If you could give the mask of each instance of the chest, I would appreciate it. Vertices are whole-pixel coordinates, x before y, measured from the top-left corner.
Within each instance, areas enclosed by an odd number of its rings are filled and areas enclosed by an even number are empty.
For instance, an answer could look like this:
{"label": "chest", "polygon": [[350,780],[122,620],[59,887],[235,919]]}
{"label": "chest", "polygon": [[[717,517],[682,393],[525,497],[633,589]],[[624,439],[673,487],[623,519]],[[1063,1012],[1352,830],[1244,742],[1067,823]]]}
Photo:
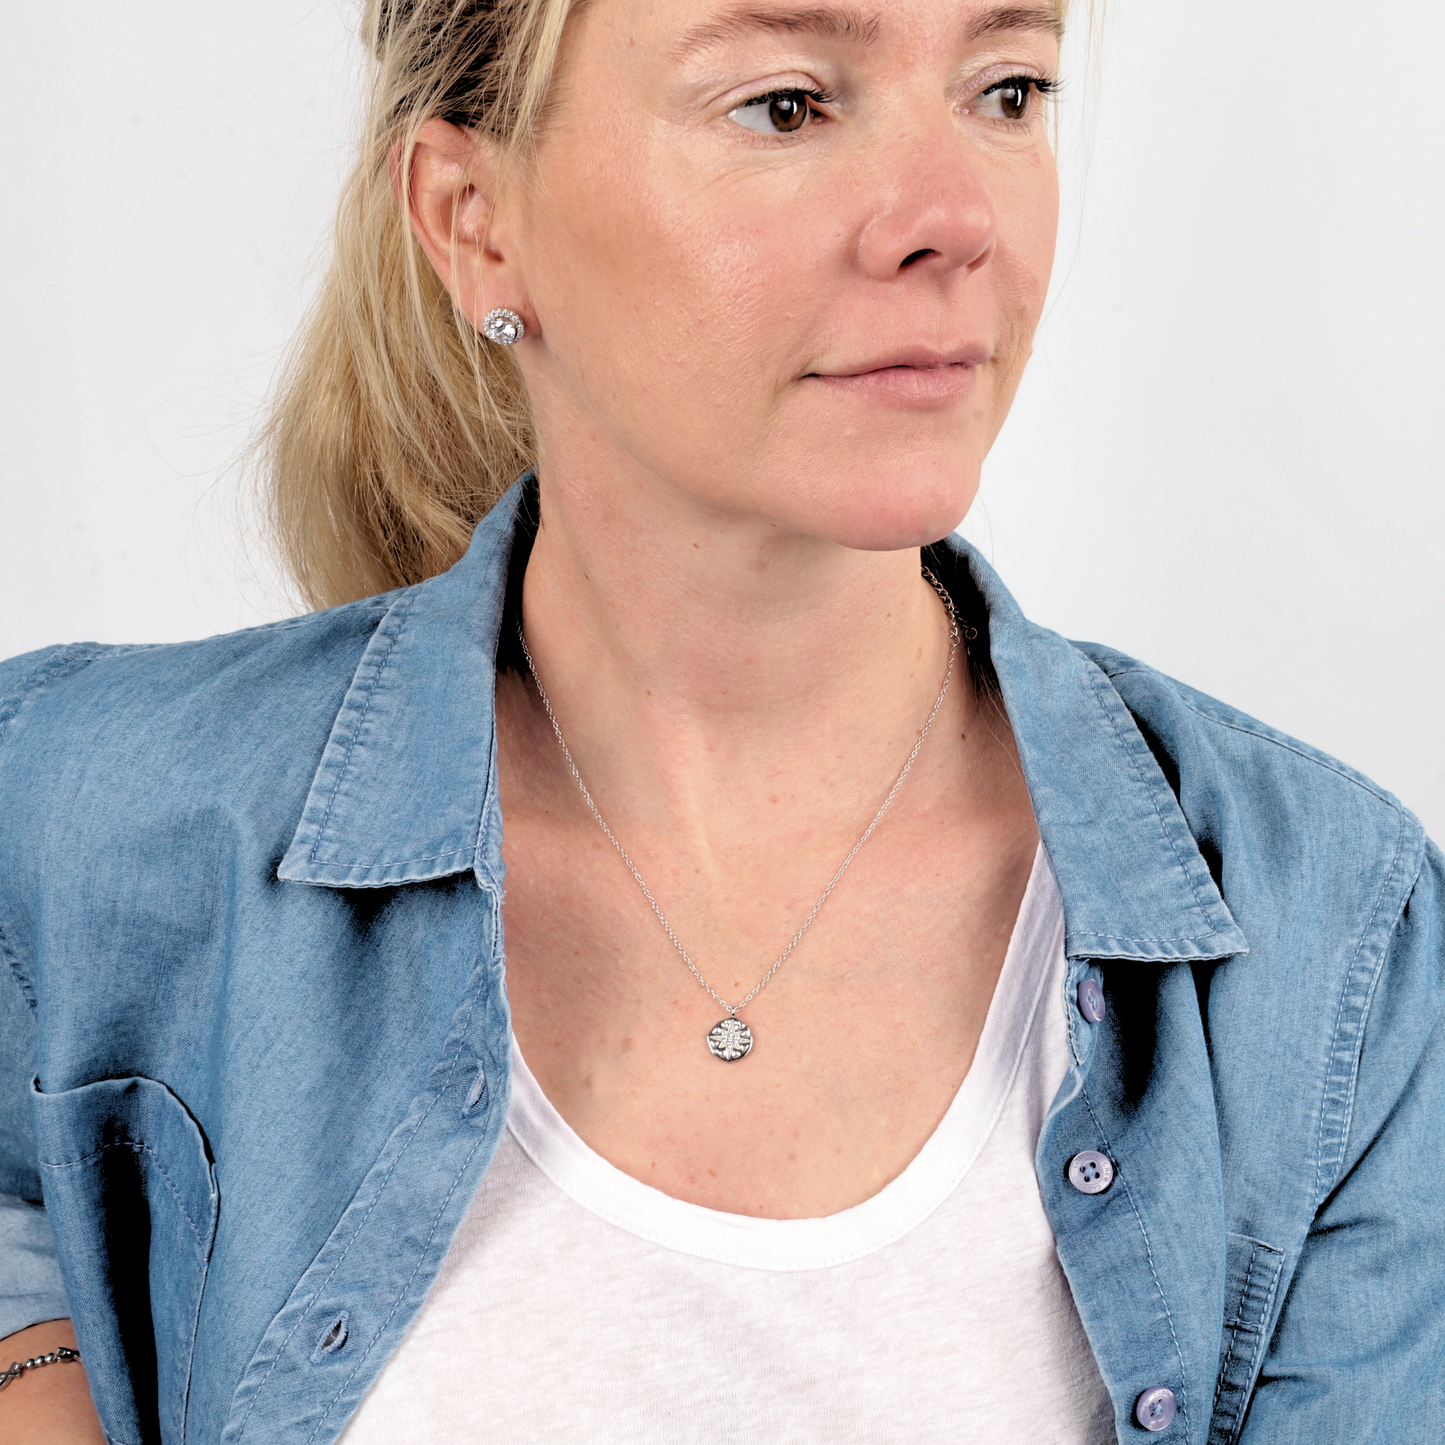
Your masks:
{"label": "chest", "polygon": [[787,947],[829,876],[821,848],[812,857],[737,854],[704,879],[658,859],[653,891],[681,948],[675,945],[616,851],[591,831],[523,827],[509,830],[506,952],[514,1030],[547,1095],[586,1143],[620,1169],[678,1198],[728,1212],[785,1218],[831,1213],[867,1198],[896,1176],[937,1125],[972,1061],[1033,859],[1028,834],[976,863],[964,838],[906,829],[858,860],[766,984],[738,1013],[751,1032],[751,1052],[725,1063],[707,1048],[709,1031],[735,1007],[760,983]]}
{"label": "chest", "polygon": [[[556,1114],[520,1053],[514,1053],[509,1129],[418,1319],[349,1428],[345,1445],[381,1440],[709,1440],[723,1421],[736,1439],[803,1442],[824,1438],[943,1443],[957,1439],[960,1406],[967,1410],[978,1440],[1004,1438],[1026,1393],[1033,1433],[1063,1445],[1091,1445],[1112,1437],[1111,1407],[1058,1260],[1033,1173],[1040,1123],[1067,1067],[1060,918],[1045,887],[1030,887],[973,1066],[939,1126],[900,1176],[859,1207],[813,1219],[749,1219],[699,1208],[646,1188],[591,1153]],[[489,1392],[484,1425],[469,1389],[435,1389],[435,1359],[460,1339]]]}

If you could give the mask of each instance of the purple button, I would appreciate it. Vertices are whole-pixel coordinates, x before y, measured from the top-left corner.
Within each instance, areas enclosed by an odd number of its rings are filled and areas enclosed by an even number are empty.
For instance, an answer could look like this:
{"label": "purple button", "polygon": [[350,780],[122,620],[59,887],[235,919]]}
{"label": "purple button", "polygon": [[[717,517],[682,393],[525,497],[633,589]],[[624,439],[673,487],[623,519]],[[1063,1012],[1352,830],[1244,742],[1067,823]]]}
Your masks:
{"label": "purple button", "polygon": [[1105,1155],[1096,1151],[1085,1151],[1076,1155],[1070,1160],[1067,1171],[1069,1180],[1075,1189],[1084,1194],[1093,1195],[1106,1191],[1112,1183],[1115,1171],[1111,1160]]}
{"label": "purple button", "polygon": [[1085,1019],[1094,1024],[1102,1022],[1106,1014],[1106,1003],[1100,984],[1093,977],[1087,977],[1078,984],[1077,995],[1078,1009]]}
{"label": "purple button", "polygon": [[1172,1422],[1177,1412],[1177,1400],[1173,1391],[1163,1387],[1157,1387],[1141,1393],[1136,1402],[1134,1413],[1137,1423],[1148,1431],[1157,1432],[1166,1429]]}

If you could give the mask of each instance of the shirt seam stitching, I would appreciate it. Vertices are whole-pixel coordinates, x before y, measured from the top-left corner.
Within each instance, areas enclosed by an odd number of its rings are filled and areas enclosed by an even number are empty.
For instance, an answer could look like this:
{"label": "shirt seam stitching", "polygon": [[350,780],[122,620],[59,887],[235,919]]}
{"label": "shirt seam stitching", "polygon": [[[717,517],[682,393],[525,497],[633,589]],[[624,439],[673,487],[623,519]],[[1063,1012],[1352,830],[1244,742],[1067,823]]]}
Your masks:
{"label": "shirt seam stitching", "polygon": [[[1096,686],[1092,691],[1101,712],[1112,728],[1116,738],[1126,751],[1137,779],[1144,788],[1154,809],[1161,832],[1173,852],[1175,861],[1189,888],[1196,907],[1204,918],[1212,936],[1218,936],[1219,932],[1209,920],[1209,910],[1181,857],[1177,843],[1171,836],[1158,802],[1144,775],[1140,760],[1123,734],[1118,721],[1105,705],[1099,690]],[[1127,711],[1127,706],[1101,667],[1099,672],[1120,704]]]}
{"label": "shirt seam stitching", "polygon": [[1210,926],[1206,933],[1200,934],[1169,936],[1134,936],[1078,931],[1074,936],[1079,939],[1090,939],[1103,942],[1140,943],[1183,943],[1200,941],[1201,939],[1223,937],[1223,932]]}
{"label": "shirt seam stitching", "polygon": [[[1211,1415],[1217,1415],[1221,1393],[1234,1360],[1243,1321],[1244,1302],[1248,1296],[1258,1256],[1257,1246],[1251,1245],[1250,1259],[1236,1307],[1233,1321],[1229,1324],[1230,1344],[1220,1368],[1211,1410]],[[1238,1411],[1231,1411],[1227,1429],[1232,1433],[1233,1423]]]}
{"label": "shirt seam stitching", "polygon": [[[1324,1190],[1326,1114],[1330,1104],[1336,1100],[1336,1078],[1343,1041],[1341,1036],[1346,1005],[1361,957],[1389,887],[1396,874],[1405,837],[1404,819],[1401,815],[1394,854],[1377,894],[1370,916],[1361,930],[1355,951],[1341,988],[1326,1066],[1326,1073],[1319,1109],[1316,1144],[1316,1192],[1322,1199]],[[1352,1057],[1342,1095],[1337,1101],[1343,1112],[1336,1149],[1336,1171],[1343,1156],[1352,1123],[1353,1103],[1358,1073],[1358,1049],[1373,1000],[1374,989],[1388,949],[1382,947],[1360,1007],[1358,1024],[1350,1048]]]}
{"label": "shirt seam stitching", "polygon": [[475,1156],[485,1142],[485,1138],[478,1138],[464,1160],[436,1214],[427,1237],[420,1248],[411,1274],[402,1288],[396,1295],[386,1316],[374,1332],[370,1341],[348,1376],[339,1386],[323,1410],[305,1445],[312,1445],[335,1405],[365,1363],[375,1345],[407,1295],[416,1276],[420,1269],[450,1201]]}
{"label": "shirt seam stitching", "polygon": [[[1117,1169],[1116,1173],[1142,1239],[1151,1276],[1166,1318],[1180,1371],[1179,1412],[1184,1418],[1185,1435],[1188,1436],[1189,1414],[1187,1402],[1187,1370],[1169,1304],[1158,1275],[1146,1229],[1129,1185],[1126,1169]],[[1111,1159],[1116,1156],[1109,1137],[1093,1107],[1086,1080],[1081,1087],[1081,1097]]]}
{"label": "shirt seam stitching", "polygon": [[[398,1292],[386,1317],[379,1328],[373,1332],[371,1341],[348,1377],[337,1389],[331,1400],[323,1410],[315,1428],[307,1441],[307,1445],[315,1440],[331,1410],[370,1353],[377,1339],[388,1324],[408,1292],[426,1254],[427,1250],[450,1200],[477,1151],[483,1146],[484,1138],[479,1138],[467,1155],[434,1218],[431,1229],[419,1252],[412,1272],[403,1288]],[[461,1056],[479,996],[487,985],[484,977],[477,984],[467,1001],[466,1011],[456,1030],[457,1041],[450,1057],[444,1083],[438,1083],[435,1097],[406,1147],[410,1147],[421,1127],[442,1096],[443,1091],[455,1077],[457,1063]],[[495,934],[498,911],[494,900],[493,913],[493,944],[488,956],[488,963],[495,955]],[[381,1194],[390,1182],[392,1170],[388,1171],[387,1179],[373,1204],[372,1209],[380,1202]],[[361,1233],[367,1221],[364,1220],[362,1226],[348,1243],[342,1257]],[[334,1276],[341,1263],[339,1258],[336,1266],[328,1277],[327,1284]],[[367,1220],[372,1211],[368,1209]],[[302,1323],[298,1319],[297,1328]],[[400,1162],[400,1154],[396,1163]]]}
{"label": "shirt seam stitching", "polygon": [[5,959],[9,975],[27,1003],[32,1014],[36,1012],[38,1004],[33,981],[23,969],[19,952],[11,942],[7,934],[4,925],[0,923],[0,956]]}
{"label": "shirt seam stitching", "polygon": [[[1255,738],[1289,752],[1307,762],[1332,773],[1363,791],[1397,812],[1407,812],[1403,805],[1371,783],[1347,770],[1336,762],[1308,751],[1294,741],[1266,729],[1264,724],[1252,727],[1236,720],[1217,716],[1206,711],[1176,688],[1175,695],[1183,706],[1205,721]],[[1139,675],[1159,677],[1167,682],[1172,680],[1156,669],[1145,666],[1135,666],[1111,670],[1095,663],[1110,680],[1118,676]]]}
{"label": "shirt seam stitching", "polygon": [[53,682],[60,680],[94,661],[103,650],[98,644],[70,644],[44,654],[19,681],[13,691],[0,701],[0,743],[4,740],[10,724],[23,706]]}
{"label": "shirt seam stitching", "polygon": [[[446,852],[433,855],[419,855],[415,857],[398,860],[367,862],[360,860],[317,860],[313,854],[308,856],[307,862],[317,868],[386,868],[404,866],[414,863],[435,861],[475,852],[475,845],[461,845]],[[319,838],[314,848],[319,848]]]}
{"label": "shirt seam stitching", "polygon": [[57,1161],[41,1160],[42,1167],[52,1169],[70,1169],[82,1166],[112,1150],[123,1149],[144,1153],[151,1156],[151,1165],[164,1179],[192,1233],[198,1248],[204,1248],[201,1233],[186,1206],[178,1189],[153,1148],[139,1141],[117,1141],[100,1147],[88,1154],[72,1160]]}
{"label": "shirt seam stitching", "polygon": [[1283,1251],[1274,1251],[1258,1242],[1254,1247],[1252,1263],[1267,1257],[1267,1253],[1279,1253],[1281,1257],[1277,1264],[1273,1262],[1266,1293],[1260,1305],[1258,1338],[1248,1365],[1247,1389],[1241,1389],[1241,1397],[1230,1432],[1227,1445],[1233,1445],[1242,1430],[1249,1400],[1268,1345],[1265,1329],[1273,1315],[1283,1267]]}
{"label": "shirt seam stitching", "polygon": [[[256,1390],[238,1427],[236,1437],[238,1444],[244,1437],[250,1416],[276,1367],[298,1331],[312,1312],[316,1302],[336,1275],[354,1243],[363,1233],[373,1213],[380,1203],[397,1169],[405,1155],[410,1149],[441,1098],[446,1083],[438,1083],[434,1096],[403,1146],[389,1166],[373,1200],[342,1250],[340,1255],[326,1277],[312,1293],[311,1300],[304,1308],[293,1326],[279,1346]],[[449,1063],[448,1083],[454,1075],[456,1062],[460,1056],[466,1035],[477,1002],[476,993],[486,985],[483,979],[467,1002],[466,1013],[458,1029],[458,1040]],[[468,1156],[468,1162],[475,1152],[475,1148]],[[405,1294],[405,1288],[398,1300]],[[322,1421],[326,1417],[323,1411]]]}
{"label": "shirt seam stitching", "polygon": [[243,1439],[250,1416],[276,1367],[298,1331],[312,1312],[315,1304],[337,1273],[354,1243],[363,1234],[371,1216],[380,1203],[397,1168],[439,1101],[442,1093],[440,1086],[402,1148],[389,1166],[374,1198],[344,1246],[338,1258],[324,1280],[313,1290],[311,1299],[279,1345],[275,1355],[258,1385],[237,1430],[237,1442]]}
{"label": "shirt seam stitching", "polygon": [[327,808],[307,861],[315,864],[317,852],[328,828],[336,801],[351,765],[352,754],[392,656],[407,623],[409,612],[403,608],[398,618],[398,624],[388,643],[386,651],[378,663],[374,679],[368,689],[365,703],[352,731],[342,763],[328,799]]}
{"label": "shirt seam stitching", "polygon": [[[4,743],[10,724],[26,703],[43,692],[49,684],[81,670],[102,654],[103,646],[95,644],[69,644],[44,653],[18,681],[14,689],[0,701],[0,746]],[[22,965],[20,953],[0,925],[0,955],[4,956],[9,972],[33,1012],[39,1007],[33,980]]]}

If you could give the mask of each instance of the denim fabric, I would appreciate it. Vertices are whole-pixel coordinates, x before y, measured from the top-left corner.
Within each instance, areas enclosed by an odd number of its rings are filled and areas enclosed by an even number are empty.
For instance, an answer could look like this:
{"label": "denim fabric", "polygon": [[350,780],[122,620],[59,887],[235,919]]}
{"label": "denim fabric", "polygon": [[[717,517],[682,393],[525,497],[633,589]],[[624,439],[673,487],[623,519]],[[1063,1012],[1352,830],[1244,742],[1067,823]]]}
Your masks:
{"label": "denim fabric", "polygon": [[[0,1331],[70,1311],[109,1438],[121,1442],[319,1445],[336,1437],[419,1307],[504,1128],[510,1081],[493,706],[494,662],[518,497],[515,489],[482,523],[463,562],[424,584],[305,618],[196,643],[159,647],[62,646],[0,665],[0,1195]],[[1141,1392],[1167,1386],[1180,1408],[1162,1438],[1199,1445],[1425,1441],[1445,1438],[1445,1179],[1438,1122],[1445,1114],[1443,860],[1408,811],[1355,772],[1127,658],[1032,626],[978,555],[953,540],[953,566],[981,595],[987,641],[1065,908],[1070,975],[1061,998],[1075,1061],[1041,1131],[1037,1175],[1065,1269],[1127,1441]],[[1083,1149],[1107,1153],[1117,1174],[1106,1192],[1085,1196],[1068,1183],[1067,1162]],[[1101,981],[1109,1013],[1090,1025],[1074,1003],[1085,975]]]}
{"label": "denim fabric", "polygon": [[68,1316],[67,1298],[58,1273],[52,1230],[43,1207],[12,1195],[0,1195],[0,1268],[3,1272],[3,1293],[0,1297],[0,1339],[32,1324]]}

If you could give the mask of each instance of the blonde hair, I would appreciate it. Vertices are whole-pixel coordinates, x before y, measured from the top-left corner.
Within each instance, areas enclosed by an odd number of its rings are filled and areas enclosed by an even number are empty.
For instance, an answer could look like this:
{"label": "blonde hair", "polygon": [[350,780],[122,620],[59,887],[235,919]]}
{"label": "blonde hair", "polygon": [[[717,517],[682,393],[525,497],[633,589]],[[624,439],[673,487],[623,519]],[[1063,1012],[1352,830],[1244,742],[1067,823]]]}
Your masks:
{"label": "blonde hair", "polygon": [[[400,156],[401,192],[405,196],[416,132],[431,118],[444,118],[491,137],[506,161],[517,159],[543,116],[564,29],[575,0],[366,0],[364,31],[373,66],[359,153],[340,200],[330,269],[285,361],[253,455],[266,481],[272,533],[305,602],[324,608],[420,581],[449,568],[463,554],[476,524],[535,457],[531,420],[521,374],[507,349],[485,344],[458,311],[416,241],[392,183],[393,155]],[[1069,0],[1053,0],[1062,19]]]}

